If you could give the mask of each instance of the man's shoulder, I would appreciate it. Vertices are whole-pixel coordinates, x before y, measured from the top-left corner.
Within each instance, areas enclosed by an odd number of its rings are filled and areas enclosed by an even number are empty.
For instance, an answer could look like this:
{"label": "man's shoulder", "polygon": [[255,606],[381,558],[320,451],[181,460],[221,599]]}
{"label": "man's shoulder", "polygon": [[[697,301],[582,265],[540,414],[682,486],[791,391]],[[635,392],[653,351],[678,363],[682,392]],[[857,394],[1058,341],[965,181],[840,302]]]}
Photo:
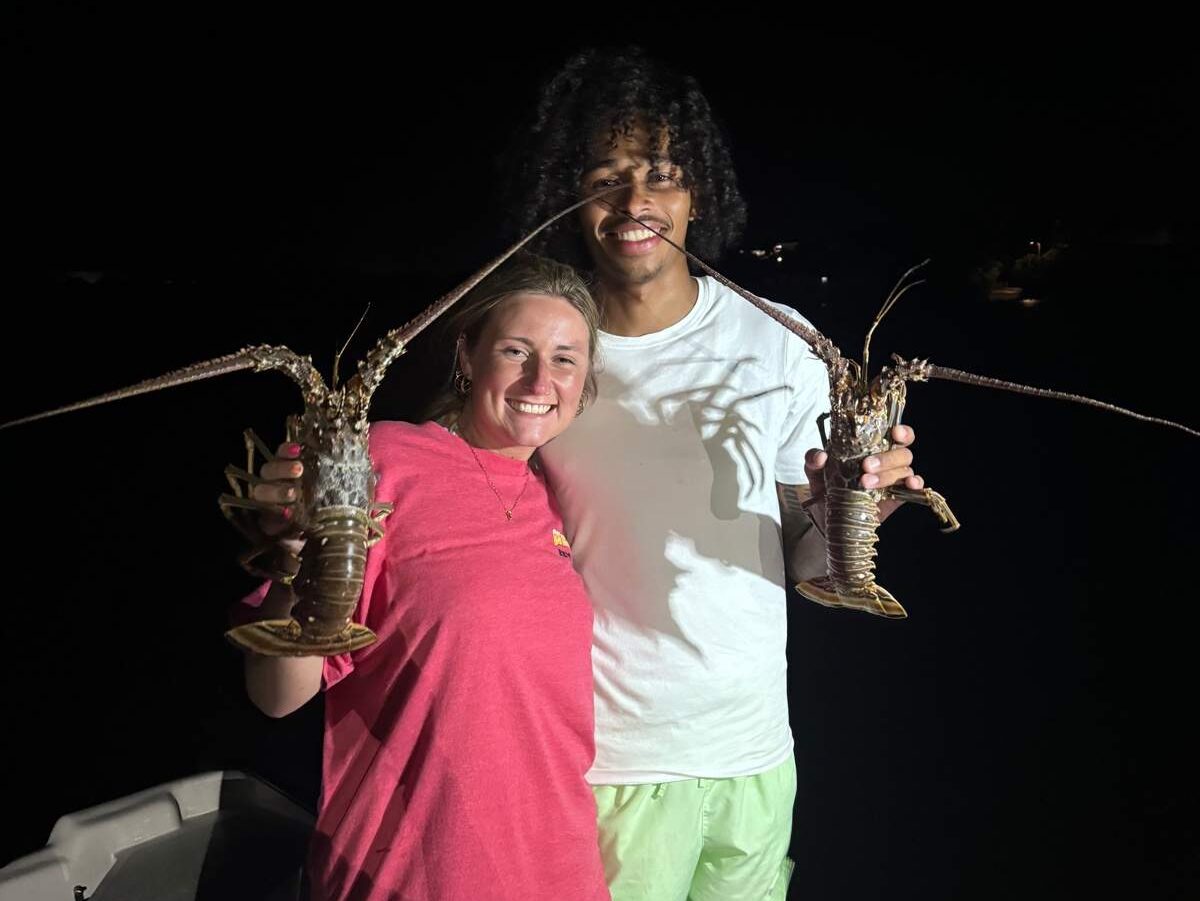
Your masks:
{"label": "man's shoulder", "polygon": [[[736,319],[753,327],[759,327],[769,334],[773,333],[777,329],[784,335],[790,335],[798,341],[804,340],[785,329],[744,298],[711,277],[705,276],[704,280],[712,298],[711,307],[713,315],[724,320]],[[783,315],[809,328],[815,329],[814,325],[804,316],[791,306],[760,297],[758,298]]]}

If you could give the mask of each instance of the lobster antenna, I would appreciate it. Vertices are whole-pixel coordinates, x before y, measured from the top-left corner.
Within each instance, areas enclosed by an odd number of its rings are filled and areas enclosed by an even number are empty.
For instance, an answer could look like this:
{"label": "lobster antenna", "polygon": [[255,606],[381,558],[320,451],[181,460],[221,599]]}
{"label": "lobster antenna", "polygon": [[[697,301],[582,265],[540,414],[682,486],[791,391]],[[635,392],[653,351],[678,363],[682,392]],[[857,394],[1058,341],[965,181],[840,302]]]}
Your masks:
{"label": "lobster antenna", "polygon": [[928,258],[912,267],[902,275],[885,300],[883,305],[875,317],[866,335],[864,343],[861,377],[865,380],[869,377],[868,363],[869,359],[869,346],[874,331],[898,300],[910,289],[924,283],[926,279],[921,279],[905,285],[906,280],[919,269],[929,264],[932,261]]}
{"label": "lobster antenna", "polygon": [[365,320],[372,304],[368,303],[358,322],[341,348],[335,355],[333,363],[331,390],[337,387],[340,360]]}
{"label": "lobster antenna", "polygon": [[247,348],[237,352],[178,369],[160,376],[90,398],[0,424],[1,430],[57,415],[104,404],[145,393],[149,393],[254,367],[258,365],[252,352],[255,348]]}
{"label": "lobster antenna", "polygon": [[[303,389],[306,399],[325,396],[326,389],[320,374],[313,366],[309,357],[302,357],[285,347],[260,345],[243,348],[235,353],[188,366],[108,393],[0,424],[1,430],[49,417],[246,369],[282,371]],[[552,216],[457,288],[445,295],[404,326],[389,331],[368,356],[365,370],[359,373],[372,392],[389,363],[402,352],[407,343],[434,321],[469,290],[547,227],[578,208],[625,187],[616,184],[593,193]],[[342,355],[368,314],[365,310],[363,316],[334,360],[334,383]]]}
{"label": "lobster antenna", "polygon": [[[991,388],[1031,396],[1062,400],[1093,407],[1124,415],[1145,422],[1162,425],[1177,429],[1200,439],[1200,431],[1174,421],[1146,415],[1118,406],[1081,395],[1029,386],[954,369],[930,364],[927,368],[927,377],[931,379],[942,379],[972,385]],[[893,357],[900,363],[899,357]]]}

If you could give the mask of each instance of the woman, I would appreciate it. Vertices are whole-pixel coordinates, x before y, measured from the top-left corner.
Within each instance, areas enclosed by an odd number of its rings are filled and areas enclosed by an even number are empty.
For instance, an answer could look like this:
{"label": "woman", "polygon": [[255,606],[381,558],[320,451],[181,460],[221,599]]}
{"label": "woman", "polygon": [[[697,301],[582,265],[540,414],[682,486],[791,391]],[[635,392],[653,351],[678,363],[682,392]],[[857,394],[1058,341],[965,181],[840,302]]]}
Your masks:
{"label": "woman", "polygon": [[[527,256],[486,281],[464,300],[455,320],[458,337],[453,383],[435,404],[436,419],[419,425],[386,421],[371,425],[371,454],[378,471],[377,500],[395,503],[384,539],[369,552],[364,590],[355,618],[375,631],[379,641],[351,654],[327,658],[246,658],[247,689],[254,703],[271,716],[287,715],[324,688],[326,717],[321,804],[308,868],[314,899],[497,899],[590,901],[608,898],[597,848],[594,799],[583,777],[592,762],[591,607],[573,566],[557,509],[534,458],[535,450],[564,430],[593,397],[597,310],[581,280],[567,266]],[[264,466],[255,498],[284,505],[301,468],[296,447],[283,447],[280,459]],[[247,601],[266,596],[262,612],[276,615],[294,600],[285,586],[275,584]]]}

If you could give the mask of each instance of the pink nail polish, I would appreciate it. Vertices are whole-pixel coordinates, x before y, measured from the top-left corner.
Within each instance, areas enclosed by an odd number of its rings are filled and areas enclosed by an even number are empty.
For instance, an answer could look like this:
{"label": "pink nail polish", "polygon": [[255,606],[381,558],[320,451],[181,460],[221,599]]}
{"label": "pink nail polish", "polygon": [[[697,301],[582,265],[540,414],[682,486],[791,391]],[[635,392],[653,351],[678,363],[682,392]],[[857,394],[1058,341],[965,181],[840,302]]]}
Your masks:
{"label": "pink nail polish", "polygon": [[292,443],[286,446],[285,451],[288,456],[295,457],[300,455],[302,447],[299,443]]}

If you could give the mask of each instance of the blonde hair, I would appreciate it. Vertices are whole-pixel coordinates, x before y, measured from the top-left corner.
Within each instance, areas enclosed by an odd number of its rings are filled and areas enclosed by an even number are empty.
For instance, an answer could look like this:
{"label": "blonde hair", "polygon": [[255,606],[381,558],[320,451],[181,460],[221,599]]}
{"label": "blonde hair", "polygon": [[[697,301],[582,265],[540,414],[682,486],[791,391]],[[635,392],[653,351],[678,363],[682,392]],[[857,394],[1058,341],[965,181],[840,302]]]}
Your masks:
{"label": "blonde hair", "polygon": [[445,328],[445,333],[456,341],[449,378],[430,404],[425,418],[449,425],[457,422],[467,398],[456,389],[455,378],[458,372],[458,348],[460,340],[469,350],[475,346],[495,311],[510,297],[525,293],[561,297],[578,311],[587,325],[589,362],[584,385],[585,403],[590,403],[597,395],[596,372],[600,313],[583,277],[571,267],[532,253],[521,253],[483,281],[458,303]]}

